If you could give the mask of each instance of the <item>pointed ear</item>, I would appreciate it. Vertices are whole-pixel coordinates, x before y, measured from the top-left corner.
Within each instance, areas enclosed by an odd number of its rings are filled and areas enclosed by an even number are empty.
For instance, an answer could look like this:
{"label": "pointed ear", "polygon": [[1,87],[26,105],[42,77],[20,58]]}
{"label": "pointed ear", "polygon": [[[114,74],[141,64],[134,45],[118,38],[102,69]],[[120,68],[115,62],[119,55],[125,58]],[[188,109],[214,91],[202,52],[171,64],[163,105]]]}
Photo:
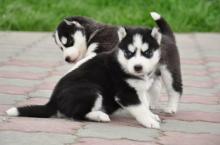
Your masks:
{"label": "pointed ear", "polygon": [[73,25],[74,24],[78,27],[82,27],[82,26],[79,22],[75,21],[70,21],[66,19],[64,19],[64,22],[68,25]]}
{"label": "pointed ear", "polygon": [[120,42],[123,38],[125,38],[126,34],[127,35],[126,31],[124,27],[119,27],[118,30],[118,37]]}
{"label": "pointed ear", "polygon": [[162,36],[163,35],[159,32],[159,28],[154,27],[152,30],[151,35],[151,36],[157,40],[158,44],[161,44]]}

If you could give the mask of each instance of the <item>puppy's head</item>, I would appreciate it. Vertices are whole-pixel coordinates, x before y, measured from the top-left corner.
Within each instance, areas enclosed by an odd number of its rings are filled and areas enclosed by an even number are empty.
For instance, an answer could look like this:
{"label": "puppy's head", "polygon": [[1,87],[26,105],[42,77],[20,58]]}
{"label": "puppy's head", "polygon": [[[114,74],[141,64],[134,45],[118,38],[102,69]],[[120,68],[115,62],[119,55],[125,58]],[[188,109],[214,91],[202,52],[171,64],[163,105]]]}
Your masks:
{"label": "puppy's head", "polygon": [[160,59],[160,50],[161,34],[156,27],[151,30],[150,29],[138,28],[126,29],[122,27],[118,30],[119,41],[120,40],[118,53],[117,56],[119,62],[124,70],[128,73],[137,76],[141,76],[150,75],[154,70],[158,63]]}
{"label": "puppy's head", "polygon": [[71,16],[70,18],[65,19],[61,22],[57,28],[56,33],[55,31],[54,37],[56,44],[60,47],[63,52],[64,59],[69,63],[73,63],[83,58],[86,52],[87,46],[86,40],[85,31],[84,27],[77,22],[78,21],[71,20]]}

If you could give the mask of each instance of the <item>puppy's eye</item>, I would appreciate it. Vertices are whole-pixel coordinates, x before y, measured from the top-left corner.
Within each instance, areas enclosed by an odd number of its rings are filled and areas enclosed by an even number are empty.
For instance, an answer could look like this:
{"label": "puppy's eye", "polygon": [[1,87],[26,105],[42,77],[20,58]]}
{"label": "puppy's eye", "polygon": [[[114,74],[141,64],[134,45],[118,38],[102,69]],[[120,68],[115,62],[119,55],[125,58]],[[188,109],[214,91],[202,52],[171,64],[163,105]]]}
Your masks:
{"label": "puppy's eye", "polygon": [[151,58],[153,55],[153,49],[149,49],[143,52],[141,52],[143,56],[148,57],[146,58]]}
{"label": "puppy's eye", "polygon": [[125,57],[129,59],[130,58],[133,56],[134,56],[135,52],[132,52],[128,50],[124,50],[124,53]]}
{"label": "puppy's eye", "polygon": [[74,41],[72,37],[70,37],[67,39],[67,43],[63,46],[67,47],[69,47],[73,46]]}

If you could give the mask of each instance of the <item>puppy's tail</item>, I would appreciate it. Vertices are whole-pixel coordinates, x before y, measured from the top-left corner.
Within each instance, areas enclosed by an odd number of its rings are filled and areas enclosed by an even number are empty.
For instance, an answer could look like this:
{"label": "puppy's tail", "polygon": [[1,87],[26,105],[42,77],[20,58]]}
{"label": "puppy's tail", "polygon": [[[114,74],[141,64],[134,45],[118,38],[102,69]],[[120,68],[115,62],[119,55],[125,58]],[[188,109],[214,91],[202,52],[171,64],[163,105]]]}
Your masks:
{"label": "puppy's tail", "polygon": [[155,12],[151,12],[150,14],[151,16],[157,24],[162,34],[163,34],[169,37],[175,42],[175,37],[171,28],[164,18],[159,14]]}
{"label": "puppy's tail", "polygon": [[11,108],[8,110],[6,112],[8,116],[16,116],[31,117],[46,118],[50,117],[56,113],[57,111],[56,107],[50,102],[49,102],[45,105],[37,105],[25,106],[16,108],[16,107]]}

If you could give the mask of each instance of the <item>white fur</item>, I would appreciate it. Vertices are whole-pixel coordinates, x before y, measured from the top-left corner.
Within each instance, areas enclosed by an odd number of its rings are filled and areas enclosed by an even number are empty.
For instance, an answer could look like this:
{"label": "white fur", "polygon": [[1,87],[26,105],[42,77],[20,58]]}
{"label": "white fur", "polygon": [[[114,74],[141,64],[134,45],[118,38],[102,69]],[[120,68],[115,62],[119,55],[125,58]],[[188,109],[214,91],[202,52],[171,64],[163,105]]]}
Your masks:
{"label": "white fur", "polygon": [[55,39],[57,43],[58,46],[60,47],[65,48],[61,41],[60,40],[58,35],[58,31],[56,31],[55,34]]}
{"label": "white fur", "polygon": [[87,48],[86,43],[87,45],[86,40],[86,38],[85,37],[81,31],[77,31],[73,34],[74,44],[74,45],[70,47],[63,49],[63,54],[64,58],[69,57],[70,57],[72,61],[76,61],[81,59],[85,56]]}
{"label": "white fur", "polygon": [[160,19],[161,17],[158,13],[154,12],[150,12],[151,17],[156,21]]}
{"label": "white fur", "polygon": [[133,53],[134,53],[136,49],[133,45],[129,44],[128,46],[128,50]]}
{"label": "white fur", "polygon": [[[138,51],[136,57],[133,57],[130,59],[129,60],[125,58],[124,54],[125,53],[121,51],[123,50],[119,50],[118,55],[118,59],[124,70],[129,73],[134,75],[141,76],[142,76],[151,72],[155,69],[155,67],[159,61],[160,57],[160,50],[158,50],[154,51],[154,54],[152,58],[148,59],[141,55]],[[141,65],[143,67],[143,71],[139,73],[138,73],[134,70],[134,66],[136,65]]]}
{"label": "white fur", "polygon": [[90,44],[87,50],[86,55],[87,56],[91,54],[91,53],[95,53],[94,52],[98,47],[98,43],[93,43],[91,44]]}
{"label": "white fur", "polygon": [[138,104],[140,105],[136,105],[127,107],[126,108],[132,116],[134,116],[139,123],[146,127],[151,128],[160,128],[160,125],[158,121],[151,116],[152,113],[151,113],[149,109],[147,109],[145,105],[141,104]]}
{"label": "white fur", "polygon": [[162,78],[164,83],[169,97],[168,100],[168,104],[166,108],[163,110],[167,113],[172,114],[177,112],[179,99],[180,98],[180,94],[174,90],[172,85],[173,79],[171,75],[171,74],[166,67],[166,65],[165,67],[164,65],[160,67]]}
{"label": "white fur", "polygon": [[94,111],[100,110],[102,108],[102,104],[103,98],[99,93],[98,96],[99,97],[97,97],[93,107],[91,110]]}
{"label": "white fur", "polygon": [[65,37],[61,37],[61,42],[64,44],[68,43],[67,42],[67,38]]}
{"label": "white fur", "polygon": [[[133,47],[137,49],[135,56],[131,57],[133,58],[128,59],[124,56],[124,52],[120,49],[119,48],[118,56],[118,60],[121,65],[125,71],[131,74],[139,76],[143,76],[153,71],[158,63],[160,58],[160,49],[155,50],[152,57],[150,58],[149,59],[141,55],[141,51],[148,49],[148,44],[147,44],[142,41],[142,37],[140,34],[136,34],[133,38],[133,43],[128,45],[131,47]],[[136,72],[134,68],[135,65],[141,65],[143,69],[141,72]]]}
{"label": "white fur", "polygon": [[120,27],[118,30],[118,34],[119,40],[120,42],[126,35],[126,31],[124,27]]}
{"label": "white fur", "polygon": [[142,36],[143,35],[137,34],[133,36],[133,46],[139,49],[141,49],[142,45],[143,45]]}
{"label": "white fur", "polygon": [[91,54],[80,60],[76,62],[76,63],[68,72],[68,73],[78,68],[83,64],[96,56],[96,53],[91,53]]}
{"label": "white fur", "polygon": [[68,25],[73,25],[74,24],[78,27],[82,27],[82,25],[76,21],[71,21],[64,19],[64,22]]}
{"label": "white fur", "polygon": [[159,28],[154,27],[152,30],[151,34],[153,38],[155,38],[157,40],[158,44],[161,44],[162,36],[163,35],[159,32]]}
{"label": "white fur", "polygon": [[153,128],[158,128],[160,127],[159,123],[160,119],[159,119],[158,115],[152,113],[149,109],[149,103],[147,90],[148,90],[152,83],[153,79],[149,78],[145,78],[145,80],[141,80],[131,79],[126,80],[126,81],[131,87],[135,88],[135,89],[140,101],[141,101],[141,104],[137,105],[135,105],[127,107],[126,108],[137,120],[139,123],[146,127]]}
{"label": "white fur", "polygon": [[101,111],[91,111],[93,112],[88,112],[90,113],[86,114],[86,118],[93,121],[104,122],[109,122],[110,120],[109,116],[105,113]]}
{"label": "white fur", "polygon": [[153,109],[159,109],[158,106],[159,108],[158,104],[161,91],[162,86],[161,83],[161,79],[160,77],[156,77],[151,86],[149,89],[148,94],[149,92],[150,108]]}
{"label": "white fur", "polygon": [[17,108],[15,107],[8,109],[6,112],[8,116],[19,116],[19,113]]}

